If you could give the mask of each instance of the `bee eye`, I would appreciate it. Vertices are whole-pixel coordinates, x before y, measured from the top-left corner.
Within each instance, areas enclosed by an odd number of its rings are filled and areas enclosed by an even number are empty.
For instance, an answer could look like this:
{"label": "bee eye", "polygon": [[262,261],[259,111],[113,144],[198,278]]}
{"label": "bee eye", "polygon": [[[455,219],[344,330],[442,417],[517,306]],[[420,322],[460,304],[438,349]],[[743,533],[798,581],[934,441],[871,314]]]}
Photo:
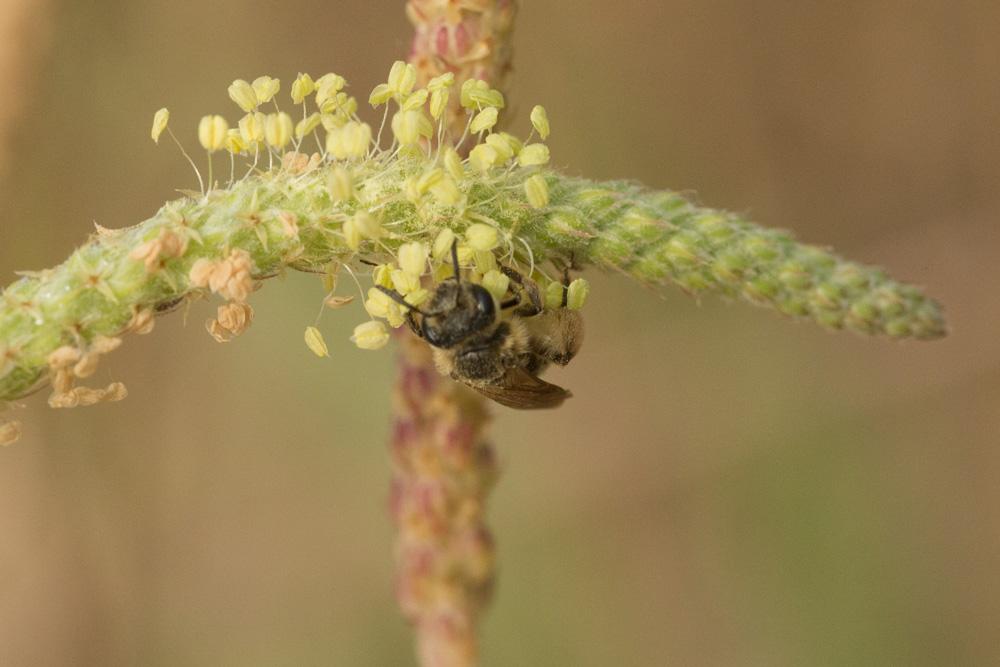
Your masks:
{"label": "bee eye", "polygon": [[488,316],[491,320],[495,311],[495,307],[493,298],[489,291],[482,287],[477,285],[474,291],[477,311],[484,316]]}

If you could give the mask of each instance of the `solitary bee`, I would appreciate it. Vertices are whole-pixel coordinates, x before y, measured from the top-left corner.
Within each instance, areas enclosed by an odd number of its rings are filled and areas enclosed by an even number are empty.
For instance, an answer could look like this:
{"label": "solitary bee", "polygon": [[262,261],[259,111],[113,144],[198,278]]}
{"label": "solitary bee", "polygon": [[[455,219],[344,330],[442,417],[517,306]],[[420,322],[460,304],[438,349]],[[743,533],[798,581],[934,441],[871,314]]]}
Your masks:
{"label": "solitary bee", "polygon": [[564,366],[578,353],[583,337],[582,319],[577,311],[566,308],[565,293],[562,308],[544,311],[537,284],[512,269],[503,266],[502,270],[511,280],[513,297],[498,304],[490,292],[482,286],[461,280],[456,243],[451,250],[454,275],[440,283],[423,309],[412,306],[396,291],[381,286],[378,288],[407,309],[407,322],[412,331],[432,346],[436,365],[441,372],[505,406],[520,409],[555,408],[572,395],[566,389],[542,380],[537,376],[552,362]]}

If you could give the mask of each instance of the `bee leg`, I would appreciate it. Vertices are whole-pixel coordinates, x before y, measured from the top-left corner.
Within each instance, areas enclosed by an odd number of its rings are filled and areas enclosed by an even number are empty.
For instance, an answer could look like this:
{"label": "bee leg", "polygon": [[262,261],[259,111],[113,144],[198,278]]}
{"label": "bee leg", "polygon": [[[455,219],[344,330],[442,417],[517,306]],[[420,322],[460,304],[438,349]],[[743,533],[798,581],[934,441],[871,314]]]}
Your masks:
{"label": "bee leg", "polygon": [[527,296],[529,303],[519,306],[514,312],[519,315],[530,317],[543,311],[543,305],[537,284],[510,267],[502,266],[499,269],[517,286],[517,290],[513,290],[520,304],[521,295],[523,294]]}
{"label": "bee leg", "polygon": [[426,316],[426,314],[408,303],[403,296],[394,290],[378,284],[377,288],[396,302],[403,306],[406,310],[406,315],[405,319],[410,330],[421,339],[425,339],[423,332],[415,318],[413,313],[417,313]]}

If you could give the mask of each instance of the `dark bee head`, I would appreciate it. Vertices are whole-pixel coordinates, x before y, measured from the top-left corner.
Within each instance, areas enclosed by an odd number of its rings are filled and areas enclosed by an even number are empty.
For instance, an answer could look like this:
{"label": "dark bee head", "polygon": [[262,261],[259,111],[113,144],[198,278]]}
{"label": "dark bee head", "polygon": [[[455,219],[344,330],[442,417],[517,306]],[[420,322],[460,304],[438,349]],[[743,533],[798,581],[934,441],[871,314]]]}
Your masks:
{"label": "dark bee head", "polygon": [[439,285],[425,309],[421,324],[421,330],[425,339],[433,346],[446,349],[452,347],[468,337],[493,325],[496,320],[496,308],[492,295],[484,287],[472,283],[447,280]]}

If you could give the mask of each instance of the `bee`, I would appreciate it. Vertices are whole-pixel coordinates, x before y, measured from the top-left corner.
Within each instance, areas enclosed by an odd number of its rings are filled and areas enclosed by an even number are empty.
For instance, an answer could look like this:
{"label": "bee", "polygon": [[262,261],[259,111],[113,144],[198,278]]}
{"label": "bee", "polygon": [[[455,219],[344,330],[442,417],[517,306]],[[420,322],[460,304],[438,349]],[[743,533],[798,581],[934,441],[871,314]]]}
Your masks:
{"label": "bee", "polygon": [[579,351],[583,338],[583,323],[579,313],[566,307],[565,291],[561,308],[544,311],[537,284],[509,267],[500,268],[511,280],[512,298],[498,303],[490,292],[482,286],[461,279],[457,255],[457,244],[453,244],[451,251],[454,274],[439,284],[426,304],[421,309],[408,304],[400,293],[382,286],[378,288],[406,309],[409,328],[432,347],[436,366],[440,372],[505,406],[518,409],[555,408],[572,395],[568,390],[537,377],[551,363],[566,366]]}

